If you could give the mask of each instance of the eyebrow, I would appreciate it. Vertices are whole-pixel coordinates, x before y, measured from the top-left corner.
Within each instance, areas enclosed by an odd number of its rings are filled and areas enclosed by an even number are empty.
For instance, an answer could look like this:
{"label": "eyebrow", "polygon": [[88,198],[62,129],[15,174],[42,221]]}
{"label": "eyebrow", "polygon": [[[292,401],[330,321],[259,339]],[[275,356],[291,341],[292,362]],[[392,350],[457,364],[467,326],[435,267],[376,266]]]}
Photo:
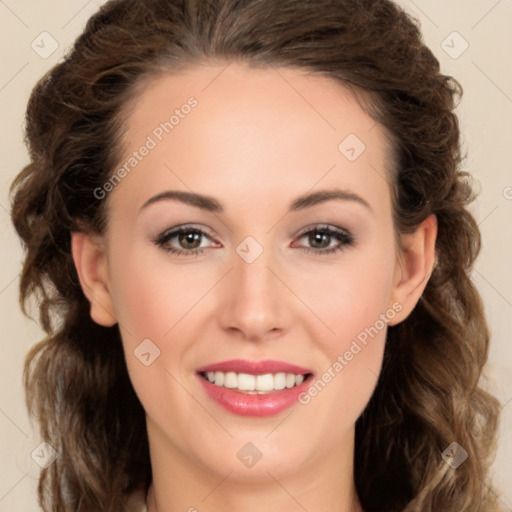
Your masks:
{"label": "eyebrow", "polygon": [[[362,205],[372,211],[370,204],[363,198],[352,191],[339,189],[333,189],[331,190],[322,190],[315,192],[306,194],[295,199],[289,206],[289,211],[299,211],[318,204],[333,200],[350,201]],[[141,210],[157,202],[165,200],[176,200],[189,205],[211,212],[218,213],[222,213],[224,210],[220,202],[212,197],[192,192],[168,190],[151,197],[142,205]]]}

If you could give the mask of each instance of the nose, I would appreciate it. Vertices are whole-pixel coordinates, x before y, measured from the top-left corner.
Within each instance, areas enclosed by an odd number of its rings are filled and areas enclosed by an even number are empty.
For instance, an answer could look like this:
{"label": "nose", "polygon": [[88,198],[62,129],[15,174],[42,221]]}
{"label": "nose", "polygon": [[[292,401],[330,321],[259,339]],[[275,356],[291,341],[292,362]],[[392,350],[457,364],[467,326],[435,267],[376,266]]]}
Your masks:
{"label": "nose", "polygon": [[234,265],[232,270],[224,281],[219,317],[219,321],[223,329],[240,338],[252,341],[259,341],[280,336],[287,330],[293,315],[290,309],[291,292],[287,289],[279,275],[276,263],[272,259],[270,250],[266,250],[253,262],[249,263],[235,253],[233,261]]}

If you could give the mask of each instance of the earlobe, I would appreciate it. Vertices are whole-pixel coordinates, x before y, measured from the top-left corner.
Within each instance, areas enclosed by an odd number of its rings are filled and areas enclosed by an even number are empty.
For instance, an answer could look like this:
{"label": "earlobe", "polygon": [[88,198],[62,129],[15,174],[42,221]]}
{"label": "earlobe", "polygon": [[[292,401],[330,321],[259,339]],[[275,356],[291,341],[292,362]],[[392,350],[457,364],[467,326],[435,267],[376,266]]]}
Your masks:
{"label": "earlobe", "polygon": [[433,271],[436,259],[437,217],[432,213],[412,234],[401,235],[402,249],[399,260],[395,268],[393,289],[391,303],[400,303],[402,307],[401,311],[388,325],[394,325],[400,323],[412,312],[423,292]]}
{"label": "earlobe", "polygon": [[107,261],[104,247],[102,243],[91,235],[84,232],[75,232],[71,234],[71,242],[72,255],[82,289],[84,294],[90,302],[90,314],[93,321],[102,326],[109,327],[116,324],[110,292],[108,277]]}

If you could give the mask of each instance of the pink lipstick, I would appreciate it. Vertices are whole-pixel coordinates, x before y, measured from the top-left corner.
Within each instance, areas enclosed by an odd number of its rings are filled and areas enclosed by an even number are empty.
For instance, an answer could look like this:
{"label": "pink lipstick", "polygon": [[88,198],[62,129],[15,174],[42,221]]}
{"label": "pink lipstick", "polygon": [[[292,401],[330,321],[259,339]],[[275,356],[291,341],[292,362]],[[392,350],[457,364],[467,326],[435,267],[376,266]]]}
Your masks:
{"label": "pink lipstick", "polygon": [[197,375],[208,397],[229,412],[242,416],[266,417],[279,414],[295,404],[298,400],[298,395],[308,388],[313,373],[312,369],[280,361],[271,360],[255,361],[237,359],[207,365],[197,369]]}

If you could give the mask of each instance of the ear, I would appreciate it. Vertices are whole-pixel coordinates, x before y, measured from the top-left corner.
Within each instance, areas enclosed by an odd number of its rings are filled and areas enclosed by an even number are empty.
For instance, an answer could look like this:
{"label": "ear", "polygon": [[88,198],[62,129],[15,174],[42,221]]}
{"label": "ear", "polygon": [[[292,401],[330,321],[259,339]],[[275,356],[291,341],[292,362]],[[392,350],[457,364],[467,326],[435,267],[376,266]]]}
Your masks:
{"label": "ear", "polygon": [[391,326],[399,323],[409,316],[419,300],[426,286],[434,268],[436,259],[437,217],[432,213],[413,233],[400,236],[402,248],[395,268],[393,288],[389,305],[399,303],[401,308],[395,317],[387,323]]}
{"label": "ear", "polygon": [[72,255],[82,289],[90,304],[90,314],[93,321],[102,326],[109,327],[116,324],[116,319],[114,313],[110,292],[108,274],[107,260],[104,243],[99,238],[84,232],[73,232],[71,235],[71,243]]}

